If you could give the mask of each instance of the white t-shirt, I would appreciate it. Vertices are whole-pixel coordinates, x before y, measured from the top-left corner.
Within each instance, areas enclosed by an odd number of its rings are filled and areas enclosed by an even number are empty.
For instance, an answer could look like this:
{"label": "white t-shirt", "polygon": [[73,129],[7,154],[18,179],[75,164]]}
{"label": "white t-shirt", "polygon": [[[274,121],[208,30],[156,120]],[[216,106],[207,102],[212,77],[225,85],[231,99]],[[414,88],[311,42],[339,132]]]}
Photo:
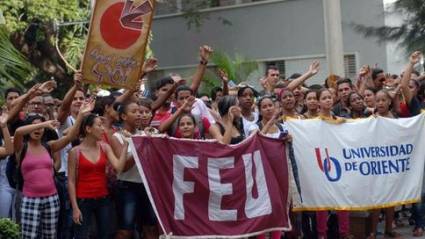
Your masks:
{"label": "white t-shirt", "polygon": [[208,107],[205,104],[201,99],[196,98],[192,108],[191,113],[194,115],[198,115],[201,117],[207,118],[211,125],[215,123],[216,122],[214,118],[209,111]]}
{"label": "white t-shirt", "polygon": [[[264,134],[268,137],[278,139],[280,137],[281,131],[279,130],[273,133],[270,133]],[[249,129],[249,133],[248,135],[252,134],[254,131],[259,130],[259,126],[256,124],[251,124]],[[284,132],[288,132],[288,128],[287,128],[286,124],[284,124],[280,123],[281,128],[283,131]]]}
{"label": "white t-shirt", "polygon": [[[60,169],[57,171],[61,173],[64,172],[67,177],[67,173],[68,175],[67,169],[68,163],[67,165],[68,159],[68,153],[72,148],[72,144],[67,144],[61,151],[60,149],[60,154],[61,162]],[[66,119],[65,121],[60,127],[57,132],[59,137],[64,137],[64,136],[63,132],[74,125],[75,124],[75,120],[73,116],[69,115]]]}
{"label": "white t-shirt", "polygon": [[[120,173],[117,178],[118,178],[118,180],[136,183],[142,183],[142,179],[138,171],[136,164],[134,164],[130,169],[125,172]],[[119,132],[115,132],[113,135],[114,138],[115,136],[122,145],[124,144],[124,140],[129,141],[130,139],[125,137]],[[127,152],[129,156],[132,152],[130,146],[129,148],[128,146],[128,150]]]}
{"label": "white t-shirt", "polygon": [[242,116],[243,125],[245,136],[249,136],[250,132],[249,130],[251,126],[252,125],[256,125],[256,123],[258,120],[259,116],[258,112],[253,112],[251,113],[255,116],[254,117],[253,121],[251,121]]}

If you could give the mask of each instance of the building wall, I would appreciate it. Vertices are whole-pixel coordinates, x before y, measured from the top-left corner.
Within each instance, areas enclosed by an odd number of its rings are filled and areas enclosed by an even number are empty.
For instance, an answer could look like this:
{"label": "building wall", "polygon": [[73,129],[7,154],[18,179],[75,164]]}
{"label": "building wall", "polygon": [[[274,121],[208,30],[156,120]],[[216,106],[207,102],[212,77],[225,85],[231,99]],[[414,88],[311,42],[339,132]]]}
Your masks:
{"label": "building wall", "polygon": [[[199,31],[195,29],[188,30],[184,17],[178,14],[161,16],[156,17],[153,24],[154,39],[152,43],[152,47],[156,56],[160,61],[160,65],[164,72],[179,71],[197,64],[199,46],[203,44],[211,45],[214,49],[226,52],[230,54],[238,53],[248,58],[263,62],[278,60],[288,60],[289,71],[304,71],[307,67],[304,62],[310,62],[314,58],[320,58],[322,63],[322,74],[314,79],[314,83],[321,82],[327,74],[326,70],[324,26],[322,0],[269,0],[256,3],[244,4],[231,7],[220,7],[207,10],[209,20],[205,21]],[[356,59],[356,68],[364,64],[377,64],[386,70],[387,59],[385,45],[378,45],[374,39],[367,39],[353,29],[351,24],[356,23],[378,26],[384,25],[383,5],[382,0],[341,0],[344,47],[345,53],[355,55]],[[222,18],[230,21],[231,25],[222,24]],[[287,76],[296,72],[285,72]],[[301,62],[305,64],[297,64]]]}

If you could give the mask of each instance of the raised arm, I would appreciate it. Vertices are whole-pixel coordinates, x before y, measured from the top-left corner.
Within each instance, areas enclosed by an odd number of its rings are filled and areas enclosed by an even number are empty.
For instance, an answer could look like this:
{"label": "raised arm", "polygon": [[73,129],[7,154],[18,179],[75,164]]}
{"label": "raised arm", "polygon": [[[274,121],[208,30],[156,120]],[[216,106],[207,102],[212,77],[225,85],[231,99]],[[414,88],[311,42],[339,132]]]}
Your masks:
{"label": "raised arm", "polygon": [[319,61],[314,61],[309,67],[308,71],[299,77],[293,80],[288,84],[287,89],[292,91],[302,84],[308,79],[317,74],[319,71],[320,64]]}
{"label": "raised arm", "polygon": [[68,145],[73,140],[77,138],[79,131],[80,127],[84,117],[86,116],[93,110],[95,102],[93,100],[89,102],[84,104],[83,104],[80,110],[76,120],[73,126],[71,126],[71,127],[66,135],[56,140],[50,141],[47,143],[50,145],[52,153],[56,152],[62,149]]}
{"label": "raised arm", "polygon": [[175,121],[184,113],[184,109],[188,107],[192,107],[195,101],[195,97],[194,96],[190,96],[187,100],[185,100],[184,104],[180,107],[177,110],[174,114],[166,120],[160,124],[159,129],[160,132],[163,133],[169,130],[172,126]]}
{"label": "raised arm", "polygon": [[37,83],[39,84],[36,84],[32,87],[24,94],[20,96],[12,102],[12,107],[9,111],[8,114],[7,122],[11,122],[14,121],[23,108],[30,100],[36,96],[41,94],[42,93],[40,88],[41,84]]}
{"label": "raised arm", "polygon": [[413,53],[412,53],[409,58],[409,62],[406,67],[403,73],[403,76],[400,83],[401,88],[401,92],[402,92],[404,97],[407,104],[410,104],[411,100],[412,100],[413,96],[409,89],[409,82],[411,78],[411,75],[414,69],[414,66],[418,63],[419,63],[422,53],[418,51],[417,51]]}
{"label": "raised arm", "polygon": [[367,82],[371,80],[371,70],[369,66],[368,65],[364,65],[360,70],[358,79],[357,83],[358,93],[363,96],[365,91],[367,87]]}
{"label": "raised arm", "polygon": [[229,90],[228,81],[229,83],[228,75],[224,70],[220,69],[218,70],[218,74],[222,82],[223,96],[227,95],[229,94]]}
{"label": "raised arm", "polygon": [[6,113],[3,113],[0,118],[0,125],[4,143],[4,147],[0,147],[0,158],[2,158],[8,155],[9,155],[13,154],[14,150],[13,144],[11,138],[7,125],[7,119],[8,117]]}
{"label": "raised arm", "polygon": [[111,147],[107,144],[102,144],[102,146],[106,153],[109,161],[115,170],[119,173],[120,173],[123,171],[127,161],[127,155],[129,142],[128,144],[127,140],[124,140],[124,144],[119,158],[117,158],[114,152]]}
{"label": "raised arm", "polygon": [[[15,153],[20,154],[21,150],[22,150],[24,137],[25,135],[29,134],[35,130],[37,130],[43,128],[49,128],[54,130],[55,129],[59,126],[59,122],[55,120],[49,120],[51,121],[47,121],[35,124],[31,124],[23,126],[22,126],[16,129],[14,136],[13,144],[14,144]],[[17,159],[20,157],[16,157]]]}
{"label": "raised arm", "polygon": [[192,90],[195,96],[199,87],[203,76],[207,67],[208,61],[213,51],[211,47],[205,45],[200,47],[200,57],[201,59],[196,71],[192,78],[192,83],[190,87]]}
{"label": "raised arm", "polygon": [[65,121],[69,114],[72,102],[75,94],[78,89],[81,89],[83,76],[80,70],[74,74],[74,84],[68,91],[63,99],[62,103],[58,110],[58,120],[61,124]]}

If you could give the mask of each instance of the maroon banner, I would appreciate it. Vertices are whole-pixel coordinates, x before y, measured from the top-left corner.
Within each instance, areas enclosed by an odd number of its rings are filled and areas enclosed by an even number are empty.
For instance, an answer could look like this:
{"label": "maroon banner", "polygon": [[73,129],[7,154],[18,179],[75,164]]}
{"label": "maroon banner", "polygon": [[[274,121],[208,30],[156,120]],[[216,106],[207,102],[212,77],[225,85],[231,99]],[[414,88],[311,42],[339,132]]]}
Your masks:
{"label": "maroon banner", "polygon": [[265,137],[257,134],[237,145],[224,145],[217,142],[178,139],[165,137],[156,137],[136,136],[132,138],[132,148],[136,163],[143,179],[152,204],[165,234],[174,237],[190,237],[203,238],[211,237],[232,238],[254,235],[268,231],[279,230],[288,231],[291,227],[288,215],[288,169],[284,145],[282,141]]}

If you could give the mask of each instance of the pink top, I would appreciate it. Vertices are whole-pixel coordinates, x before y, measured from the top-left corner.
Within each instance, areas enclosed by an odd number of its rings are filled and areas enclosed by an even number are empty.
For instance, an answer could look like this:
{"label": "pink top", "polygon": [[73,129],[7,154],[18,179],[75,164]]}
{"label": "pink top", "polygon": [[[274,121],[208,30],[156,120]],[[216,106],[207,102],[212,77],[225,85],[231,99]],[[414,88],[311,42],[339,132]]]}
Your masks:
{"label": "pink top", "polygon": [[48,152],[44,150],[43,154],[37,155],[33,154],[28,148],[25,158],[24,158],[21,166],[21,170],[23,177],[24,182],[23,189],[23,195],[27,197],[43,197],[50,196],[56,194],[56,188],[53,177],[53,161]]}

